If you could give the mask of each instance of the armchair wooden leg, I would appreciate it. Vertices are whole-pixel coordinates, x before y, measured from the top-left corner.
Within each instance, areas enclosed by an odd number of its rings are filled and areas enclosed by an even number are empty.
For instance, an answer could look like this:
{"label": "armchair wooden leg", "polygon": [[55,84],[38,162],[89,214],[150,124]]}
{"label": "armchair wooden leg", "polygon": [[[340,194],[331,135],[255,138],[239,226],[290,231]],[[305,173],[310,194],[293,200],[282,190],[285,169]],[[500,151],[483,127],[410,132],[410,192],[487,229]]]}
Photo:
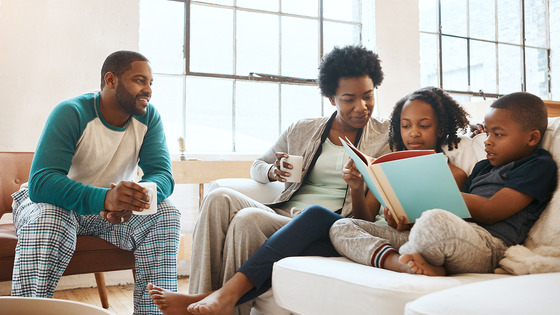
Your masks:
{"label": "armchair wooden leg", "polygon": [[95,272],[95,277],[99,294],[99,295],[101,302],[103,308],[108,309],[109,307],[107,290],[104,276],[103,272]]}

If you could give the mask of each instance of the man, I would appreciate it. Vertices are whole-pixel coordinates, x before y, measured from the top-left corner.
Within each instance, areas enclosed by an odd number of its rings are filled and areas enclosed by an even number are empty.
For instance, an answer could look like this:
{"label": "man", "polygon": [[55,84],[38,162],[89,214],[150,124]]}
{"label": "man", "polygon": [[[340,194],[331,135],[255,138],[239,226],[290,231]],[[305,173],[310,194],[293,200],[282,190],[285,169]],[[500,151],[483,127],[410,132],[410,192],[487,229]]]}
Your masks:
{"label": "man", "polygon": [[[149,102],[151,95],[152,73],[149,61],[141,54],[129,51],[117,51],[106,58],[101,70],[101,92],[89,93],[65,101],[58,105],[49,116],[38,144],[31,169],[29,182],[14,194],[14,222],[18,236],[12,284],[12,296],[52,297],[56,286],[74,252],[77,235],[96,235],[123,249],[134,251],[136,262],[136,283],[134,293],[134,314],[160,313],[145,288],[148,282],[156,282],[170,290],[176,291],[176,256],[178,248],[180,228],[180,212],[167,198],[175,188],[161,119],[157,111]],[[141,211],[150,207],[147,190],[133,181],[138,165],[144,173],[141,181],[157,183],[158,213],[150,215],[133,215],[132,211]]]}

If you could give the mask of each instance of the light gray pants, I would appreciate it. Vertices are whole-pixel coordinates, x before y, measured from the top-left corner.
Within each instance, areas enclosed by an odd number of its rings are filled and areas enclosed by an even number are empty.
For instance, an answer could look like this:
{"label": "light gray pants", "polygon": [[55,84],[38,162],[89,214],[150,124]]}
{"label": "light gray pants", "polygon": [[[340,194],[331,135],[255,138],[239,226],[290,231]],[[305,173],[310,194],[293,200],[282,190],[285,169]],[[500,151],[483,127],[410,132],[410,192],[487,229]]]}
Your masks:
{"label": "light gray pants", "polygon": [[488,273],[494,271],[507,248],[501,239],[494,237],[485,229],[474,223],[468,222],[447,211],[436,209],[424,212],[414,225],[410,232],[406,231],[400,231],[388,226],[377,225],[371,222],[357,219],[340,219],[331,227],[330,236],[334,246],[339,253],[356,262],[370,266],[377,256],[382,254],[381,250],[389,244],[401,254],[420,253],[427,262],[433,265],[444,266],[448,274],[452,274],[472,272],[479,273]]}
{"label": "light gray pants", "polygon": [[[275,232],[290,221],[289,213],[280,209],[272,209],[234,190],[226,188],[219,188],[209,193],[204,200],[200,210],[200,214],[194,229],[189,288],[189,294],[201,293],[219,289],[226,281],[232,277],[240,266]],[[249,314],[252,303],[248,302],[236,308],[236,314]]]}

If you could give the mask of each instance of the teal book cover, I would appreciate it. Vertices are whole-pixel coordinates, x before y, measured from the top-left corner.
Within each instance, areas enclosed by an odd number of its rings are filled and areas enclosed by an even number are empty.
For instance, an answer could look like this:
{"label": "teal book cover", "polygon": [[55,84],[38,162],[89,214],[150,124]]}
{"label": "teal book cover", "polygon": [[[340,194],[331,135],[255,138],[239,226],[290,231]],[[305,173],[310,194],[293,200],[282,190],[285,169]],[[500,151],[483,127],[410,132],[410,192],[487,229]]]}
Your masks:
{"label": "teal book cover", "polygon": [[398,214],[400,208],[405,212],[410,222],[414,222],[425,210],[436,209],[441,209],[449,211],[462,218],[471,218],[470,214],[459,189],[448,166],[446,157],[440,153],[375,164],[371,166],[391,205]]}
{"label": "teal book cover", "polygon": [[441,153],[436,153],[432,150],[392,152],[388,154],[390,161],[375,163],[382,160],[387,160],[385,155],[376,160],[365,155],[347,141],[341,139],[342,143],[358,170],[363,176],[365,182],[371,192],[382,205],[389,208],[393,214],[399,217],[404,215],[407,219],[406,223],[413,222],[419,217],[423,211],[431,209],[443,209],[451,212],[462,218],[471,218],[470,214],[447,163],[445,156]]}

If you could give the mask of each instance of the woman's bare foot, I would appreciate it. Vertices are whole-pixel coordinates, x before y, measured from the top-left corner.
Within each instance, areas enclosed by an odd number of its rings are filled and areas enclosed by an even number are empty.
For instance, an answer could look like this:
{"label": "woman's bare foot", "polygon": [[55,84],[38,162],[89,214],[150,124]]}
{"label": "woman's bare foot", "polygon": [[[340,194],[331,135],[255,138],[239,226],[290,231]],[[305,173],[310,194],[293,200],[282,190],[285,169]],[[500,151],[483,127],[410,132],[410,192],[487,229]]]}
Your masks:
{"label": "woman's bare foot", "polygon": [[173,292],[148,283],[147,288],[148,290],[153,302],[157,305],[161,312],[165,315],[192,315],[187,310],[187,308],[191,303],[200,301],[212,292],[192,295]]}
{"label": "woman's bare foot", "polygon": [[432,276],[445,276],[446,274],[445,268],[442,266],[436,266],[432,265],[425,261],[425,259],[418,253],[414,253],[410,254],[404,254],[400,256],[399,260],[402,264],[406,264],[414,273],[423,275]]}
{"label": "woman's bare foot", "polygon": [[187,309],[190,314],[197,314],[230,315],[233,311],[236,303],[239,299],[237,295],[231,295],[221,289],[219,289],[200,301],[190,304]]}
{"label": "woman's bare foot", "polygon": [[247,276],[240,272],[236,272],[233,277],[226,282],[223,287],[216,291],[215,291],[200,301],[190,304],[187,310],[192,314],[199,314],[230,315],[233,311],[237,302],[243,295],[254,287],[254,286]]}

